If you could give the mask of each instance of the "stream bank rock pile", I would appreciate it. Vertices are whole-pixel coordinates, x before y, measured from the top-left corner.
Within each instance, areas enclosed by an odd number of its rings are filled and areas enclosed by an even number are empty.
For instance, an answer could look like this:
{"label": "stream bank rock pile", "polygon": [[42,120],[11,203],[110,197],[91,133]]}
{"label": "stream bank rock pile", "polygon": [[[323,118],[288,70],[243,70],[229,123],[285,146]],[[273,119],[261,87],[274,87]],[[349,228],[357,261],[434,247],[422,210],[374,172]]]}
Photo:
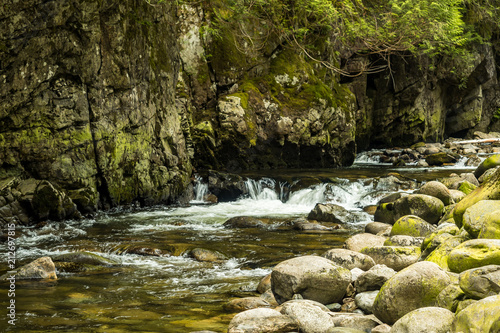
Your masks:
{"label": "stream bank rock pile", "polygon": [[[379,201],[375,214],[375,221],[366,225],[364,233],[354,235],[346,241],[343,249],[331,249],[320,256],[308,255],[285,260],[274,267],[272,272],[261,281],[257,290],[263,295],[240,300],[240,311],[229,324],[228,333],[271,332],[374,332],[500,332],[500,155],[494,155],[483,161],[474,172],[460,175],[453,174],[446,178],[426,183],[411,194],[391,195]],[[266,300],[259,303],[255,299]]]}

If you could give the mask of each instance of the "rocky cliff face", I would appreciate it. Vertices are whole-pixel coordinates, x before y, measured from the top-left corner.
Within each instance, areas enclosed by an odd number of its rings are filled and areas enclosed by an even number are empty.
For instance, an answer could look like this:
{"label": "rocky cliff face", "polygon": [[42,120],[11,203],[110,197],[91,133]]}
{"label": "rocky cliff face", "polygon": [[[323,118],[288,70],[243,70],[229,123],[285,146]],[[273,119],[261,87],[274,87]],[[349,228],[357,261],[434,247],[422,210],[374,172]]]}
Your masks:
{"label": "rocky cliff face", "polygon": [[[191,174],[191,168],[182,123],[183,116],[176,107],[174,95],[179,67],[179,59],[175,28],[175,5],[169,1],[161,5],[151,5],[141,0],[70,1],[60,2],[41,0],[14,1],[6,0],[0,8],[0,157],[0,218],[15,215],[25,223],[31,218],[35,219],[52,218],[57,219],[68,218],[98,209],[137,201],[145,203],[167,202],[175,200],[184,189]],[[39,207],[38,202],[51,196],[58,199],[51,205],[58,208],[47,211]]]}

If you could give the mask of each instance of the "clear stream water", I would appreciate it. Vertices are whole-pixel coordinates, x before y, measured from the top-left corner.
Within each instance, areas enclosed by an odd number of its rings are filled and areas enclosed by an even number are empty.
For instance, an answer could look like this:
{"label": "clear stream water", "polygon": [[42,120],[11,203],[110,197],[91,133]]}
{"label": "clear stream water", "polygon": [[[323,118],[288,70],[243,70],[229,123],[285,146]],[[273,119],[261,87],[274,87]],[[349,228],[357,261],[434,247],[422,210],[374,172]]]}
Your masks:
{"label": "clear stream water", "polygon": [[[8,325],[6,314],[8,283],[0,283],[0,331],[31,332],[188,332],[200,330],[226,331],[228,323],[234,314],[224,311],[223,306],[235,297],[256,296],[255,290],[258,283],[278,262],[299,255],[320,255],[329,249],[341,246],[350,235],[362,231],[365,224],[374,218],[361,209],[366,206],[375,204],[383,195],[397,190],[385,182],[373,180],[390,172],[398,172],[410,178],[428,180],[447,175],[456,169],[467,170],[463,165],[442,168],[420,169],[413,166],[395,169],[361,155],[353,167],[340,169],[304,170],[283,170],[244,174],[251,195],[229,203],[207,204],[202,201],[206,186],[201,182],[196,185],[197,198],[187,207],[156,207],[145,209],[130,209],[101,213],[93,219],[60,223],[50,222],[41,228],[17,229],[17,267],[42,256],[52,256],[77,251],[89,251],[117,261],[121,265],[93,272],[75,273],[58,273],[57,281],[16,281],[16,326]],[[306,217],[318,201],[340,204],[352,212],[351,219],[341,228],[328,233],[305,233],[286,227],[286,223],[298,217]],[[222,225],[228,218],[242,215],[260,217],[270,225],[267,229],[226,229]],[[185,253],[196,247],[220,251],[230,259],[218,263],[198,262]],[[148,256],[119,252],[124,246],[141,246],[154,248],[173,254],[169,256]],[[5,259],[0,264],[0,275],[7,271],[7,244],[0,244],[0,252]]]}

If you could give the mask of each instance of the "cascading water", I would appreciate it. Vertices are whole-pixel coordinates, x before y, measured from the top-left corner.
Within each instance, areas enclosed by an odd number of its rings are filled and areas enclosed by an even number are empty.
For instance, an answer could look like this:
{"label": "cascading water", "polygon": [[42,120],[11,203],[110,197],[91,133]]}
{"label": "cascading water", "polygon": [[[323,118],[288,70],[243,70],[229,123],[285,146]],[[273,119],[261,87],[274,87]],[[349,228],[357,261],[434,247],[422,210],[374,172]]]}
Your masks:
{"label": "cascading water", "polygon": [[195,184],[193,189],[194,191],[194,199],[191,203],[203,203],[206,195],[208,194],[208,184],[203,182],[203,178],[196,174],[195,179]]}

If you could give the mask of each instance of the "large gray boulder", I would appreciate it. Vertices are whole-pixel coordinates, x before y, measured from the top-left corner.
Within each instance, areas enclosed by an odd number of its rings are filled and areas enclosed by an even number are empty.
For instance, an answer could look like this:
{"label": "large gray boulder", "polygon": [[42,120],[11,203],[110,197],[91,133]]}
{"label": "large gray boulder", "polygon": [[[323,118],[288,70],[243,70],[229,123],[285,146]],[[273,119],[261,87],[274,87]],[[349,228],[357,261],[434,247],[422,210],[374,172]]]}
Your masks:
{"label": "large gray boulder", "polygon": [[323,304],[327,304],[340,302],[345,294],[348,286],[351,281],[351,272],[344,268],[325,258],[317,256],[301,256],[284,261],[275,266],[271,275],[271,280],[272,290],[278,303],[282,303],[292,299],[295,294],[299,294],[305,299],[313,300]]}
{"label": "large gray boulder", "polygon": [[351,218],[350,212],[343,207],[335,204],[326,204],[318,203],[309,214],[307,218],[310,220],[315,220],[323,222],[327,222],[342,223],[349,222]]}
{"label": "large gray boulder", "polygon": [[398,320],[396,322],[392,327],[390,333],[450,333],[450,328],[455,318],[454,312],[438,307],[425,307],[414,310],[408,313]]}
{"label": "large gray boulder", "polygon": [[335,327],[335,323],[333,319],[329,314],[330,310],[320,303],[309,300],[293,300],[285,302],[281,306],[281,313],[288,316],[298,323],[300,332],[307,333],[321,333],[328,332],[331,328]]}
{"label": "large gray boulder", "polygon": [[259,308],[242,312],[233,317],[233,318],[229,324],[228,333],[281,333],[293,331],[298,329],[297,323],[291,318],[273,309],[265,308]]}
{"label": "large gray boulder", "polygon": [[437,181],[431,181],[424,184],[420,189],[415,192],[419,194],[423,194],[435,197],[441,200],[445,205],[449,205],[453,203],[451,196],[450,190],[442,183]]}
{"label": "large gray boulder", "polygon": [[393,324],[406,314],[416,309],[424,307],[435,306],[437,296],[451,281],[448,274],[436,264],[429,262],[418,262],[403,270],[395,275],[387,281],[381,289],[375,300],[373,308],[373,313],[383,322],[389,324]]}
{"label": "large gray boulder", "polygon": [[338,265],[350,270],[355,268],[359,268],[366,271],[375,265],[375,263],[371,257],[358,252],[345,249],[336,248],[329,250],[322,255],[321,256],[328,259],[332,261]]}

